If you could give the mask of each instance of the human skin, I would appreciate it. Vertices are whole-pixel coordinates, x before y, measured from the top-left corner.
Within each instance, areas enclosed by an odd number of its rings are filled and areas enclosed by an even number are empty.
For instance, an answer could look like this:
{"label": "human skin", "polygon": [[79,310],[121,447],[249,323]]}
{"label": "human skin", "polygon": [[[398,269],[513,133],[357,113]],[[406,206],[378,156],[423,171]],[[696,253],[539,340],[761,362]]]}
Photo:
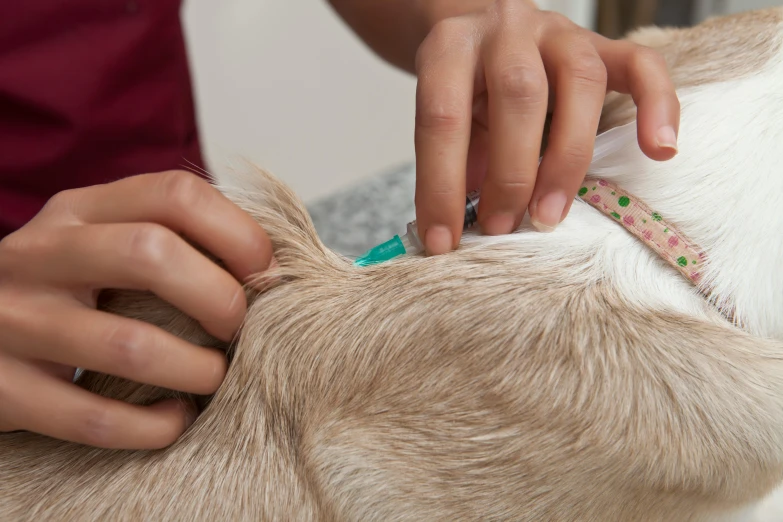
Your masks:
{"label": "human skin", "polygon": [[[59,193],[29,224],[0,242],[0,431],[27,430],[71,441],[109,448],[159,448],[174,442],[195,418],[195,407],[172,399],[143,408],[93,395],[71,383],[76,366],[188,393],[210,394],[220,386],[227,367],[223,353],[186,342],[151,325],[95,310],[101,288],[148,289],[200,322],[216,339],[229,340],[240,326],[247,306],[240,282],[270,266],[272,248],[266,233],[247,215],[204,181],[182,171],[135,176],[118,182]],[[558,15],[542,12],[524,0],[394,0],[331,0],[336,9],[368,44],[387,60],[418,75],[416,134],[417,164],[417,212],[420,230],[429,254],[445,253],[459,245],[466,189],[483,188],[478,218],[485,234],[504,234],[518,225],[527,209],[539,230],[551,230],[563,219],[586,171],[606,89],[631,93],[638,107],[639,143],[648,156],[661,160],[674,156],[680,109],[663,60],[652,51],[629,42],[613,42],[578,27]],[[540,171],[537,165],[546,111],[552,111],[551,133]],[[225,268],[216,265],[189,240],[224,262]]]}
{"label": "human skin", "polygon": [[[146,323],[96,310],[98,294],[104,288],[149,290],[195,319],[214,337],[229,342],[244,320],[247,303],[241,281],[268,268],[273,250],[267,234],[252,218],[205,181],[188,172],[176,171],[130,177],[113,183],[66,191],[57,194],[31,222],[0,241],[0,431],[27,430],[66,440],[107,448],[144,449],[165,447],[175,441],[196,418],[196,407],[173,398],[145,407],[108,399],[91,393],[72,383],[77,366],[186,393],[213,394],[223,381],[228,363],[220,350],[198,346]],[[192,245],[192,240],[226,265],[223,269]]]}
{"label": "human skin", "polygon": [[[600,113],[607,90],[631,94],[637,106],[639,145],[646,155],[655,160],[668,160],[676,154],[680,106],[663,58],[653,50],[628,41],[613,41],[580,27],[560,15],[540,10],[529,0],[329,0],[333,7],[364,41],[385,60],[418,76],[415,133],[417,178],[416,187],[416,209],[419,231],[429,254],[442,254],[457,247],[461,236],[466,190],[482,189],[478,220],[484,234],[506,234],[518,227],[527,211],[538,231],[551,231],[565,218],[590,163]],[[543,130],[548,112],[552,118],[546,151],[539,166]]]}

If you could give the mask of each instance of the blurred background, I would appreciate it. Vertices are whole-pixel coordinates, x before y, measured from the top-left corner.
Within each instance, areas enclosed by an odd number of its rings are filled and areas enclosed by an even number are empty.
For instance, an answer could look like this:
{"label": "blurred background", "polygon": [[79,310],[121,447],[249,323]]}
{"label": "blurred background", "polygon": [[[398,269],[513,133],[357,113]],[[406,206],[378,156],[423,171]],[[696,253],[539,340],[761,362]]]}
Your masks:
{"label": "blurred background", "polygon": [[[414,78],[387,65],[365,48],[322,0],[186,0],[184,16],[192,64],[203,143],[210,166],[216,170],[240,157],[248,158],[286,181],[307,202],[311,202],[413,161]],[[710,16],[783,4],[783,0],[537,0],[540,8],[559,11],[577,23],[611,37],[619,37],[633,27],[652,24],[686,26]]]}

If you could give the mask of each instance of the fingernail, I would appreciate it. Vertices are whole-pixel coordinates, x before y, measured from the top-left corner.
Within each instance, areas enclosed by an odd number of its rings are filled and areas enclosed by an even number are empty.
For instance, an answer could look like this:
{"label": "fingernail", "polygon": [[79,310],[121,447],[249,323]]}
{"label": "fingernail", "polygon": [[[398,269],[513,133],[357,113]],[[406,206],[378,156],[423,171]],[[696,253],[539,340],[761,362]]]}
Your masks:
{"label": "fingernail", "polygon": [[678,148],[677,143],[677,137],[674,128],[670,126],[664,126],[659,129],[656,137],[657,139],[657,143],[660,148],[668,148],[677,151]]}
{"label": "fingernail", "polygon": [[425,236],[425,246],[426,250],[429,255],[439,255],[452,251],[453,239],[450,231],[447,227],[440,225],[436,225],[427,229]]}
{"label": "fingernail", "polygon": [[563,211],[567,201],[566,195],[562,192],[555,192],[547,194],[540,199],[535,207],[535,216],[531,216],[531,223],[539,232],[553,232],[561,220]]}
{"label": "fingernail", "polygon": [[482,233],[488,235],[497,235],[508,234],[512,232],[514,227],[515,221],[514,215],[507,213],[499,213],[491,216],[484,221],[481,225]]}

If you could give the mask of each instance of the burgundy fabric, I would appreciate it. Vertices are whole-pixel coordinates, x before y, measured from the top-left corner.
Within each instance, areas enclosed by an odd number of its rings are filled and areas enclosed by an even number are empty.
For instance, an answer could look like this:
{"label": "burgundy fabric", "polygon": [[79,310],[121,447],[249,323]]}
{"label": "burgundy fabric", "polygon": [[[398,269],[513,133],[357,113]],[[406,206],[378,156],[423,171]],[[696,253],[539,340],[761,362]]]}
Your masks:
{"label": "burgundy fabric", "polygon": [[179,168],[189,161],[202,166],[188,64],[180,16],[181,0],[1,0],[0,5],[0,238],[29,221],[50,197],[61,190],[108,182],[131,175]]}

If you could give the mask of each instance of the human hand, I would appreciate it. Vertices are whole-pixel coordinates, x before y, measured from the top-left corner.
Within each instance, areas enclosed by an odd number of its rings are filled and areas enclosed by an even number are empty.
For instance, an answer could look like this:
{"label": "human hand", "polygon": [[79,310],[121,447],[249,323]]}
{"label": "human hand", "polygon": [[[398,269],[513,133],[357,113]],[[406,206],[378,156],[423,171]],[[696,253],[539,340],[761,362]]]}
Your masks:
{"label": "human hand", "polygon": [[[108,448],[137,449],[161,448],[175,441],[195,418],[196,412],[174,399],[143,407],[101,397],[72,384],[76,366],[182,392],[208,394],[215,392],[223,380],[227,366],[225,355],[218,350],[195,346],[149,324],[96,310],[97,296],[102,288],[149,290],[198,321],[208,333],[222,340],[230,341],[243,320],[247,304],[241,284],[237,281],[266,269],[271,259],[271,244],[264,230],[249,216],[203,180],[183,171],[135,176],[109,184],[67,191],[56,195],[29,224],[0,241],[0,431],[27,430],[70,441]],[[180,233],[224,261],[231,275],[186,242]]]}
{"label": "human hand", "polygon": [[[663,58],[655,51],[627,41],[613,41],[579,27],[559,14],[537,10],[524,0],[497,0],[484,10],[441,20],[432,29],[418,50],[416,68],[418,77],[416,127],[417,176],[416,207],[420,234],[429,254],[445,253],[458,245],[462,230],[466,190],[482,188],[478,219],[483,232],[492,235],[509,233],[519,226],[527,210],[535,227],[542,231],[552,231],[567,214],[590,164],[601,110],[607,89],[631,94],[637,106],[638,141],[643,152],[654,160],[667,160],[676,154],[680,106]],[[547,149],[539,166],[539,155],[546,116],[550,107],[553,113]]]}

